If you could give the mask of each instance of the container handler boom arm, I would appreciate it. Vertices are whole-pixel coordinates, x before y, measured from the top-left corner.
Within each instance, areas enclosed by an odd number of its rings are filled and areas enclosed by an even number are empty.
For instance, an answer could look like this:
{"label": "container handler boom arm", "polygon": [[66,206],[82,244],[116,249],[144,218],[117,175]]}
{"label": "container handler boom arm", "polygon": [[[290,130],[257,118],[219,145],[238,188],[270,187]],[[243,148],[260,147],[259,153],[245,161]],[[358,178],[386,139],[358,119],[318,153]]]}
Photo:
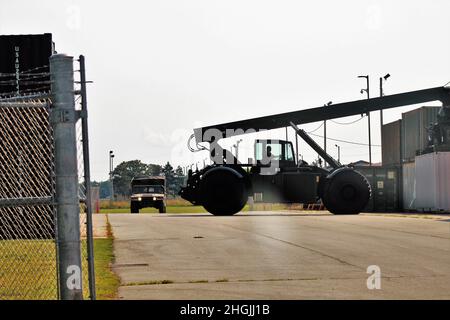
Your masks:
{"label": "container handler boom arm", "polygon": [[434,101],[440,101],[446,106],[450,106],[450,88],[446,87],[436,87],[434,88],[426,89],[368,99],[336,104],[330,106],[314,108],[272,115],[225,123],[194,129],[195,138],[197,143],[208,142],[208,134],[204,134],[209,130],[214,130],[221,133],[219,139],[262,130],[267,130],[281,128],[291,126],[291,121],[297,125],[326,120],[366,113],[379,110]]}

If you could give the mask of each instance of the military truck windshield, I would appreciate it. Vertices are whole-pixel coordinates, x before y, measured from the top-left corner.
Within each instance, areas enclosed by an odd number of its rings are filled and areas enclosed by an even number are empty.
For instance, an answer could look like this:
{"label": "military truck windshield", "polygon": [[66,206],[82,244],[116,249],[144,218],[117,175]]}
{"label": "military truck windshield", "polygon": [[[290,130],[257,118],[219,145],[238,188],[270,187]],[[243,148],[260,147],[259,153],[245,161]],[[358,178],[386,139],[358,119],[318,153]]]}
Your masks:
{"label": "military truck windshield", "polygon": [[156,193],[163,194],[164,192],[164,187],[159,185],[151,186],[143,186],[139,185],[137,186],[133,186],[132,191],[134,193]]}

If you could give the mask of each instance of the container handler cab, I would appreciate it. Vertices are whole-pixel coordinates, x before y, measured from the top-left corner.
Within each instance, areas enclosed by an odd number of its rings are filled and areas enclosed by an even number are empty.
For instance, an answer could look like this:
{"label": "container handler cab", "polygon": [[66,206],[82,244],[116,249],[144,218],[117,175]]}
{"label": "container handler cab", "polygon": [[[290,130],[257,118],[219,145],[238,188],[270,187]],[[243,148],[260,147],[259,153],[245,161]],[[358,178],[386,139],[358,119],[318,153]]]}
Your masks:
{"label": "container handler cab", "polygon": [[[350,102],[233,122],[195,129],[188,143],[189,148],[193,151],[209,150],[213,164],[195,172],[189,171],[186,186],[180,190],[181,197],[196,205],[201,205],[209,212],[215,215],[233,215],[242,210],[248,198],[261,193],[263,202],[296,203],[314,203],[321,199],[326,208],[334,214],[358,214],[366,207],[371,195],[370,185],[364,176],[353,168],[342,165],[325,152],[304,130],[296,125],[360,114],[366,114],[372,111],[439,100],[443,103],[442,114],[450,115],[450,89],[445,86],[375,98]],[[220,139],[265,130],[287,127],[291,126],[304,141],[323,158],[331,169],[310,165],[302,161],[296,162],[294,149],[291,142],[282,140],[255,140],[254,157],[252,163],[242,164],[228,150],[224,150],[218,143]],[[449,119],[445,118],[439,123],[435,124],[437,135],[433,140],[435,149],[439,149],[439,145],[450,145],[450,130]],[[196,149],[190,147],[190,140],[195,137]],[[202,146],[201,143],[208,143],[210,147]]]}

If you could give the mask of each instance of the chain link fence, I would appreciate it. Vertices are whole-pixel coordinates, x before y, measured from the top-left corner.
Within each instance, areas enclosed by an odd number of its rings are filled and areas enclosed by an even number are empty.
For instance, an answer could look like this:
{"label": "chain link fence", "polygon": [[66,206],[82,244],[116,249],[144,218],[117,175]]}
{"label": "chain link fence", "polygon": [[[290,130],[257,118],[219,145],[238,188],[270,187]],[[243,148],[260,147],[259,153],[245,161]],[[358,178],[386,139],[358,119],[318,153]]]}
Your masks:
{"label": "chain link fence", "polygon": [[52,131],[49,121],[49,101],[42,102],[34,100],[29,100],[25,102],[0,102],[0,263],[0,298],[5,299],[54,299],[58,297],[57,288],[55,230],[55,213],[53,204],[54,194],[53,142]]}
{"label": "chain link fence", "polygon": [[[53,78],[52,87],[62,91],[58,81],[72,82],[72,99],[78,94],[72,119],[70,111],[57,109],[58,104],[51,93],[39,93],[27,96],[18,96],[6,98],[0,97],[0,299],[65,299],[76,298],[95,299],[95,284],[93,271],[92,226],[91,211],[85,204],[90,203],[89,194],[89,166],[87,138],[86,102],[85,79],[80,89],[74,88],[73,74],[67,80],[67,71],[58,74],[47,74]],[[78,188],[73,188],[73,194],[79,206],[77,215],[80,222],[79,231],[67,237],[67,227],[64,218],[68,212],[67,206],[71,188],[63,185],[65,181],[64,150],[56,150],[61,143],[62,131],[56,125],[66,125],[74,121],[76,137],[73,142],[77,154]],[[58,131],[59,135],[55,137],[55,127]],[[70,240],[77,239],[78,245]],[[80,70],[84,73],[84,57],[83,66]],[[58,99],[68,92],[63,92]],[[63,98],[70,100],[70,95]]]}

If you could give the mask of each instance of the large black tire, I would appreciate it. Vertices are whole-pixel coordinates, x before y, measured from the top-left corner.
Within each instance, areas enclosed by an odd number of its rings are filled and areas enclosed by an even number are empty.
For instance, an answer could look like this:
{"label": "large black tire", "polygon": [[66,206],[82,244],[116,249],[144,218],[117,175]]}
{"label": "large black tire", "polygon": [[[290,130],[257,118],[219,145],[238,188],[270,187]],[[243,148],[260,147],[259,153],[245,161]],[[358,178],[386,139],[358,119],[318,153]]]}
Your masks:
{"label": "large black tire", "polygon": [[234,169],[227,167],[216,167],[207,172],[202,179],[201,184],[201,194],[203,207],[209,212],[214,215],[221,216],[233,215],[242,210],[246,203],[248,198],[244,177]]}
{"label": "large black tire", "polygon": [[166,213],[166,205],[163,203],[161,203],[159,207],[159,213],[161,214]]}
{"label": "large black tire", "polygon": [[322,198],[324,206],[332,213],[341,215],[346,214],[350,215],[359,214],[366,207],[371,195],[371,188],[366,178],[358,172],[349,168],[342,168],[334,172],[328,177],[326,179],[323,186],[323,194]]}
{"label": "large black tire", "polygon": [[139,207],[137,203],[133,202],[131,202],[130,207],[131,214],[132,213],[134,214],[139,213]]}

